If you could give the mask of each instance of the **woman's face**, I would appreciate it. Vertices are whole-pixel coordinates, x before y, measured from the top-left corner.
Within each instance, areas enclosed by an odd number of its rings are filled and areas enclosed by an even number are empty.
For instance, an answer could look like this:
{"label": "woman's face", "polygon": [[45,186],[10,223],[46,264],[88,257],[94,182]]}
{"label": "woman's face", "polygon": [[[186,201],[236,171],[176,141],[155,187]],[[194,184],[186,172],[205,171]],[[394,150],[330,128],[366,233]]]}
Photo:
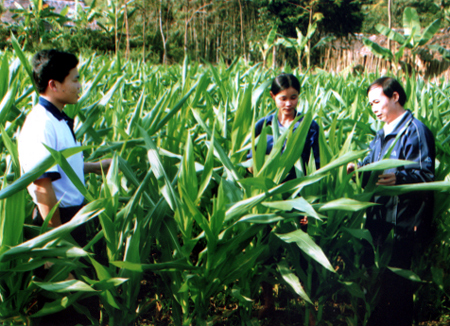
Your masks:
{"label": "woman's face", "polygon": [[270,91],[271,96],[275,102],[276,106],[279,109],[279,113],[284,115],[291,116],[295,116],[295,112],[298,102],[298,98],[299,92],[292,87],[291,87],[281,91],[275,95]]}

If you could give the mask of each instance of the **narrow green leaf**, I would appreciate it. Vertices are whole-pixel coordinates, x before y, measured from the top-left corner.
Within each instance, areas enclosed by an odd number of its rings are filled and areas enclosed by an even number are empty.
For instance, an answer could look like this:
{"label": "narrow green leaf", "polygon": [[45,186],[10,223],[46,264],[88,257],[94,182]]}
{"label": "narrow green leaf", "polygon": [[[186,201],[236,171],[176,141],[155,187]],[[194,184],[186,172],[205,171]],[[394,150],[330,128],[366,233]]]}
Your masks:
{"label": "narrow green leaf", "polygon": [[311,304],[313,304],[313,303],[303,288],[298,278],[292,270],[290,270],[285,260],[281,261],[278,265],[277,263],[277,268],[280,273],[282,277],[291,287],[302,299]]}
{"label": "narrow green leaf", "polygon": [[308,234],[299,229],[298,230],[285,234],[274,234],[287,243],[296,243],[302,251],[324,267],[331,272],[335,273],[334,269],[320,247],[316,244]]}

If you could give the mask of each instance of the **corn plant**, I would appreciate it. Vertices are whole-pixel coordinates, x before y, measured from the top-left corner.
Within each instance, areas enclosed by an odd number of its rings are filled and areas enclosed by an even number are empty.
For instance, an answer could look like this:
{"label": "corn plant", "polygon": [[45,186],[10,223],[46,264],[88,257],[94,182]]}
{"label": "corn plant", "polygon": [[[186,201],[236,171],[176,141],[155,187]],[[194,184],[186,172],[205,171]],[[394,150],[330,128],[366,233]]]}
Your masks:
{"label": "corn plant", "polygon": [[[75,135],[82,143],[86,162],[113,157],[112,168],[102,176],[86,175],[86,186],[78,185],[89,204],[69,223],[54,230],[29,226],[32,205],[24,188],[55,162],[68,170],[65,160],[75,149],[59,152],[49,150],[49,157],[33,173],[21,176],[15,143],[26,113],[38,101],[30,78],[29,57],[14,42],[15,54],[3,53],[0,71],[2,154],[0,281],[0,317],[3,321],[32,323],[35,319],[72,305],[95,324],[132,325],[148,312],[169,314],[174,325],[210,325],[217,320],[219,312],[213,307],[234,305],[239,308],[227,311],[226,318],[242,324],[259,323],[251,312],[258,304],[261,280],[269,279],[290,289],[306,306],[300,308],[297,301],[291,303],[293,309],[301,310],[304,324],[312,317],[318,322],[325,322],[326,303],[333,301],[349,303],[353,314],[345,317],[348,325],[365,324],[375,301],[373,279],[367,278],[360,255],[366,246],[374,250],[378,271],[387,268],[389,253],[377,251],[365,226],[365,209],[371,206],[370,199],[375,192],[394,193],[427,189],[436,191],[436,220],[438,225],[435,246],[423,259],[431,268],[423,268],[424,263],[415,266],[413,271],[402,271],[408,278],[417,275],[430,282],[437,297],[444,298],[449,288],[444,276],[448,269],[444,259],[429,263],[442,252],[448,256],[448,210],[449,138],[448,85],[427,84],[421,79],[407,80],[408,108],[432,130],[437,140],[436,182],[383,189],[372,186],[362,189],[360,180],[346,174],[346,164],[364,157],[369,143],[380,126],[366,104],[365,88],[376,76],[336,76],[323,72],[299,76],[301,83],[299,110],[304,118],[295,132],[290,129],[278,137],[270,155],[265,155],[265,135],[278,132],[267,126],[257,138],[253,130],[257,119],[277,111],[266,89],[277,72],[265,70],[261,65],[249,66],[241,59],[236,59],[230,66],[193,63],[186,59],[182,66],[151,66],[95,55],[81,58],[79,66],[83,92],[78,103],[64,108],[68,115],[75,118]],[[310,162],[305,171],[298,160],[311,120],[320,125],[320,169]],[[65,239],[75,224],[97,221],[90,227],[92,239],[83,249]],[[90,295],[98,297],[102,306],[101,320],[95,320],[79,302]],[[51,260],[56,265],[44,280],[37,280],[32,270]],[[372,172],[406,162],[383,161],[365,168]],[[297,170],[298,179],[281,183],[293,166]],[[299,226],[299,216],[308,216],[309,224],[306,232]],[[52,299],[44,306],[35,305],[37,295]],[[142,280],[151,280],[151,292],[143,293]],[[64,281],[69,272],[76,276],[75,282]],[[252,161],[246,159],[250,149],[254,153]],[[253,175],[246,171],[252,165]]]}

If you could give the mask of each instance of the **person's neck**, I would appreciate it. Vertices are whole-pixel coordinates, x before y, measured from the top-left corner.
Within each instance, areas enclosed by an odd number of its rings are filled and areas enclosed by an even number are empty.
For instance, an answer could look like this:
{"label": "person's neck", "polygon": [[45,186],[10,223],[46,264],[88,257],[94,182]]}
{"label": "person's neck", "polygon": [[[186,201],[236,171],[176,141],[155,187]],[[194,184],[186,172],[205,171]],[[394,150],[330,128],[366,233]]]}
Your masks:
{"label": "person's neck", "polygon": [[287,115],[281,114],[278,115],[278,119],[281,125],[285,127],[289,127],[291,124],[295,119],[296,115],[296,111],[294,109],[294,113],[292,114]]}
{"label": "person's neck", "polygon": [[44,94],[40,94],[40,98],[41,97],[45,99],[51,103],[62,112],[64,107],[64,104],[62,104],[50,95],[46,93]]}
{"label": "person's neck", "polygon": [[406,112],[406,111],[407,110],[402,107],[401,107],[396,110],[396,114],[394,118],[389,122],[385,123],[388,125],[395,121],[396,120]]}

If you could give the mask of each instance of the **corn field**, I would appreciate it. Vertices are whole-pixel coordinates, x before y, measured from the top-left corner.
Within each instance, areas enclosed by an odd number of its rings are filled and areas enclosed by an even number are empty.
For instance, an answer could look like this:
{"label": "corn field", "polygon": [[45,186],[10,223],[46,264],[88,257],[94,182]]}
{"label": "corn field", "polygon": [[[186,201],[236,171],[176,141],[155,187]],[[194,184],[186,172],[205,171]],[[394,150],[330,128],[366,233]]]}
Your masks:
{"label": "corn field", "polygon": [[[16,141],[26,115],[37,102],[38,97],[30,77],[30,54],[22,52],[13,39],[15,51],[1,53],[0,84],[1,169],[0,214],[0,319],[2,325],[33,325],[40,317],[60,311],[71,305],[91,319],[93,325],[139,325],[145,316],[148,324],[158,325],[158,316],[167,316],[166,325],[261,325],[253,311],[258,307],[262,280],[269,280],[288,294],[282,308],[297,313],[297,325],[308,325],[312,318],[319,325],[364,325],[373,307],[374,297],[369,295],[375,284],[360,262],[364,241],[372,244],[370,233],[364,228],[365,212],[373,193],[400,193],[426,189],[435,190],[435,235],[426,253],[416,258],[412,270],[398,272],[416,282],[416,321],[439,320],[448,315],[450,286],[450,215],[450,142],[450,85],[443,80],[439,86],[413,77],[403,81],[408,98],[407,107],[435,134],[437,147],[436,179],[434,183],[389,187],[361,187],[360,179],[346,174],[346,165],[364,157],[370,141],[380,127],[367,102],[366,88],[378,75],[341,76],[324,72],[297,74],[302,83],[298,108],[305,118],[295,133],[289,130],[278,139],[270,155],[265,155],[264,133],[260,141],[252,131],[258,119],[276,110],[268,90],[271,81],[280,71],[267,70],[259,64],[248,66],[238,58],[230,66],[184,61],[183,66],[151,66],[95,55],[80,58],[79,69],[83,92],[78,104],[66,106],[65,113],[75,118],[75,132],[83,147],[60,152],[50,151],[47,159],[32,172],[22,175],[19,167]],[[80,149],[87,162],[108,158],[114,159],[110,169],[104,176],[87,175],[84,188],[71,170],[64,169],[84,195],[88,203],[69,223],[52,230],[31,225],[33,205],[25,187],[55,163],[65,168],[67,157]],[[311,162],[304,172],[298,161],[312,119],[320,125],[320,170]],[[70,232],[80,223],[87,223],[92,240],[82,249],[70,241]],[[99,298],[102,319],[96,321],[78,301],[92,296]],[[390,252],[374,248],[377,266],[380,271],[387,268]],[[32,271],[48,262],[56,264],[43,280],[37,280]],[[388,160],[367,166],[366,170],[383,170],[400,163]],[[296,169],[298,179],[280,184],[293,165]],[[300,228],[299,217],[307,215],[309,221],[307,233]],[[43,307],[36,304],[37,294],[51,299]],[[331,320],[328,310],[333,303],[340,307]],[[248,151],[253,149],[253,161],[246,160]],[[286,148],[280,160],[280,151],[287,138]],[[75,275],[75,279],[67,280],[68,273]],[[246,171],[253,166],[253,175]]]}

